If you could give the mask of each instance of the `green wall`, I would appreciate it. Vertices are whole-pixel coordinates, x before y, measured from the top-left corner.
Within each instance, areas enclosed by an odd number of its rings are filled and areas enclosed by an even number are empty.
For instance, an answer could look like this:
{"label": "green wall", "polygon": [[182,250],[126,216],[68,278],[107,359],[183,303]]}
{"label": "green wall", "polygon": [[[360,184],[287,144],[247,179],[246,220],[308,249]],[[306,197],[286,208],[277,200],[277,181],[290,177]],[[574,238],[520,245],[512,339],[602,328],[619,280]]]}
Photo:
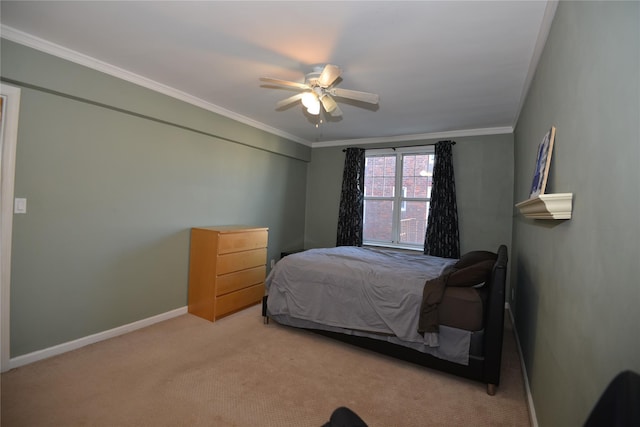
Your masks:
{"label": "green wall", "polygon": [[2,44],[2,81],[22,88],[16,160],[15,196],[28,198],[26,215],[14,215],[11,290],[11,358],[186,306],[187,302],[189,230],[193,226],[244,224],[270,227],[268,259],[277,259],[282,248],[303,245],[306,181],[311,149],[141,87],[5,40]]}
{"label": "green wall", "polygon": [[640,2],[560,2],[549,36],[515,131],[515,174],[514,197],[517,202],[527,198],[532,179],[537,147],[546,131],[554,124],[557,130],[547,193],[573,192],[573,219],[565,221],[535,221],[516,216],[514,222],[511,277],[516,293],[513,307],[538,421],[542,427],[582,425],[604,389],[617,373],[629,369],[640,372],[640,341],[637,326],[640,322],[640,152]]}
{"label": "green wall", "polygon": [[[501,134],[497,135],[451,138],[456,141],[453,151],[461,246],[461,252],[477,249],[496,250],[501,243],[510,247],[513,209],[513,134]],[[308,178],[306,230],[305,235],[305,244],[307,248],[336,246],[337,225],[344,159],[343,147],[313,148]],[[359,145],[364,148],[379,148],[395,146],[434,144],[438,140],[417,141],[419,142],[369,145]]]}

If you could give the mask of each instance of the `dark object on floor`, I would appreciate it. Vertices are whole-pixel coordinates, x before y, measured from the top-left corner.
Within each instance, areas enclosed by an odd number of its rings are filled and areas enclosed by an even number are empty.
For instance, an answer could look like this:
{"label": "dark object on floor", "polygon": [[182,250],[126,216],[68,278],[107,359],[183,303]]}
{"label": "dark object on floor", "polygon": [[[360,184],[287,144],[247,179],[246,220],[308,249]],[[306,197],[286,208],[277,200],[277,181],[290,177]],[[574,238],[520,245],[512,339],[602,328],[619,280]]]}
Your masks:
{"label": "dark object on floor", "polygon": [[323,427],[367,427],[367,424],[356,414],[348,408],[344,407],[338,407],[332,414],[329,422],[323,425]]}
{"label": "dark object on floor", "polygon": [[616,376],[605,390],[593,409],[589,417],[583,427],[635,427],[640,426],[640,375],[631,371],[624,371]]}

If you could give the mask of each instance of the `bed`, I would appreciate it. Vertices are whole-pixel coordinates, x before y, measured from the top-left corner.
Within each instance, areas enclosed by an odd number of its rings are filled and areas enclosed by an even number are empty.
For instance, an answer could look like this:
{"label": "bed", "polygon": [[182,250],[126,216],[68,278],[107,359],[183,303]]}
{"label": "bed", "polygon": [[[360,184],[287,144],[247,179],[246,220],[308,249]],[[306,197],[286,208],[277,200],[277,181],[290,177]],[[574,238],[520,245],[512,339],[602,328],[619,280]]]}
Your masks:
{"label": "bed", "polygon": [[458,259],[440,258],[407,251],[349,246],[308,250],[283,257],[274,267],[265,281],[267,293],[263,301],[263,312],[266,324],[270,318],[283,325],[305,329],[393,357],[485,383],[489,394],[494,395],[499,384],[503,333],[507,255],[507,246],[501,245],[496,252],[472,251]]}

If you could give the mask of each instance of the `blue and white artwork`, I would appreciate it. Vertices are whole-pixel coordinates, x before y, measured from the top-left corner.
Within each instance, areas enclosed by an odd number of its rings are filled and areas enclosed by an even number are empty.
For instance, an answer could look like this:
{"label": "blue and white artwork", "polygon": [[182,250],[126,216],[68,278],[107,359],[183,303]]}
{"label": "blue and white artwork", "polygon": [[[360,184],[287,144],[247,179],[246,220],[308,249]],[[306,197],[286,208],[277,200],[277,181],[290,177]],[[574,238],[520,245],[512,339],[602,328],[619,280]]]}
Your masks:
{"label": "blue and white artwork", "polygon": [[534,175],[529,198],[534,198],[543,193],[544,195],[551,158],[555,135],[555,127],[552,127],[545,135],[539,146],[535,166]]}

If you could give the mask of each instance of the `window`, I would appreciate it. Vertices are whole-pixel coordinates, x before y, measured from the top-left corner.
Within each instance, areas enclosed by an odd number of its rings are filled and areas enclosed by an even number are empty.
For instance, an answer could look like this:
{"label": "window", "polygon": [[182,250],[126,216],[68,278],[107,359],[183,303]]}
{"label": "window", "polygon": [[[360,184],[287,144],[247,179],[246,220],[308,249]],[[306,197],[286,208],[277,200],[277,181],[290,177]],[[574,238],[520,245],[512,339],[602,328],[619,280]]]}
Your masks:
{"label": "window", "polygon": [[434,159],[433,145],[427,147],[413,147],[394,150],[370,150],[366,151],[363,238],[365,244],[412,248],[423,248],[431,194]]}

